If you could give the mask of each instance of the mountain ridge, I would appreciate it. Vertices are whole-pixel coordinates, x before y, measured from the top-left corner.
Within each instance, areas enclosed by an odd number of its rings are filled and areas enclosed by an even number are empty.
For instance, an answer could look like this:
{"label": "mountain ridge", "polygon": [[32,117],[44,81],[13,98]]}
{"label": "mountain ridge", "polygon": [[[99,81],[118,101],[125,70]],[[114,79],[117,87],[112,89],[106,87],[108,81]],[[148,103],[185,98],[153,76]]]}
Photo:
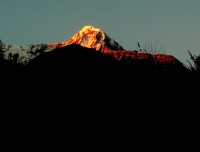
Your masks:
{"label": "mountain ridge", "polygon": [[80,31],[67,41],[66,42],[51,44],[48,45],[51,47],[56,47],[54,48],[64,47],[73,44],[77,44],[84,47],[88,48],[92,48],[105,54],[108,54],[114,57],[119,60],[124,56],[132,58],[134,60],[140,59],[144,59],[155,60],[156,62],[163,63],[165,62],[170,63],[176,64],[180,63],[180,61],[171,55],[163,54],[156,54],[152,55],[152,54],[146,52],[142,52],[136,51],[135,52],[128,50],[126,50],[114,40],[108,36],[107,35],[104,31],[99,28],[96,28],[92,26],[85,26],[85,27],[80,30]]}
{"label": "mountain ridge", "polygon": [[57,48],[68,46],[73,44],[77,44],[83,47],[95,49],[97,51],[102,53],[103,54],[107,54],[112,56],[118,60],[122,60],[122,57],[128,58],[132,60],[144,59],[153,60],[156,62],[161,63],[165,63],[179,64],[180,62],[179,60],[174,57],[170,55],[164,54],[150,54],[146,52],[142,51],[134,51],[126,50],[113,39],[107,35],[104,31],[99,28],[96,28],[92,26],[84,26],[80,31],[67,41],[65,42],[51,44],[47,44],[29,45],[23,47],[19,45],[18,49],[13,49],[13,47],[8,46],[4,47],[3,55],[4,59],[11,60],[14,56],[17,57],[17,62],[21,63],[26,65],[27,64],[36,57],[44,53],[53,51]]}

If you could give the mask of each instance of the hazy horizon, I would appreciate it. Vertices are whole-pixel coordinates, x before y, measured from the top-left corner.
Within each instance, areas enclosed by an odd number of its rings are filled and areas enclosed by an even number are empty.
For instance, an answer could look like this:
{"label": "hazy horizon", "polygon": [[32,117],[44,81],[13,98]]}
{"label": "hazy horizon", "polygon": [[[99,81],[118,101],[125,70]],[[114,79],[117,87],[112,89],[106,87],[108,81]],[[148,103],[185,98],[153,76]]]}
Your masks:
{"label": "hazy horizon", "polygon": [[19,0],[15,1],[7,0],[0,0],[0,15],[1,19],[0,38],[4,43],[9,44],[25,45],[29,44],[50,43],[67,41],[70,38],[86,25],[91,25],[100,28],[126,49],[132,50],[137,49],[136,45],[139,41],[143,48],[145,44],[152,43],[155,45],[159,41],[159,48],[162,45],[161,53],[166,53],[174,56],[184,63],[190,58],[186,50],[190,50],[193,55],[200,55],[200,22],[199,18],[200,10],[199,8],[200,4],[200,0],[150,0],[127,0],[123,1],[119,0],[103,0],[99,1],[93,0],[45,0],[41,1],[37,0]]}

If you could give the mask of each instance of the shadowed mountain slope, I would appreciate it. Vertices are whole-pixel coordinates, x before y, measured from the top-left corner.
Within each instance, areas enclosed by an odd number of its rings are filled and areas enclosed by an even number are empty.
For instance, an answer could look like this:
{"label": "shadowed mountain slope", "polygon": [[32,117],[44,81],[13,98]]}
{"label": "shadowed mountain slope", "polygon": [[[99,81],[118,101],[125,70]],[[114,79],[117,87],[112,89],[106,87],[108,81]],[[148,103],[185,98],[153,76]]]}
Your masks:
{"label": "shadowed mountain slope", "polygon": [[64,73],[72,73],[75,71],[80,74],[93,73],[98,73],[97,76],[102,75],[102,78],[110,74],[110,78],[120,77],[118,78],[127,77],[132,77],[132,78],[136,77],[140,79],[148,80],[161,79],[172,79],[167,76],[171,76],[175,78],[180,75],[180,78],[182,72],[187,72],[187,70],[180,62],[174,63],[167,63],[169,62],[163,63],[158,62],[155,60],[149,60],[149,58],[136,59],[136,60],[126,56],[125,54],[118,60],[110,54],[104,54],[93,49],[89,49],[75,44],[76,45],[71,45],[57,49],[51,52],[46,53],[36,58],[29,63],[27,67],[29,68],[33,68],[37,70],[45,70],[50,72],[55,70]]}

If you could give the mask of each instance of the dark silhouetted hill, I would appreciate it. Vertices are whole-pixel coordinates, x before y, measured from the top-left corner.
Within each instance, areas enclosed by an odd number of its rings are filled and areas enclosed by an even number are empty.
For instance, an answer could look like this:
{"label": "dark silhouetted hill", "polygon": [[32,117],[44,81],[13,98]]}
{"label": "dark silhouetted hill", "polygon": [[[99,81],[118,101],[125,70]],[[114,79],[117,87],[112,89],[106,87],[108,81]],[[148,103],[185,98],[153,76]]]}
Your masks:
{"label": "dark silhouetted hill", "polygon": [[[192,85],[198,85],[198,77],[190,71],[185,68],[182,64],[158,63],[153,60],[143,59],[133,60],[124,56],[119,60],[110,55],[106,55],[95,50],[82,47],[78,45],[71,45],[46,53],[42,54],[34,59],[27,66],[19,66],[14,70],[11,69],[15,66],[8,61],[3,60],[4,69],[8,69],[1,73],[1,90],[1,100],[5,103],[12,113],[17,113],[14,111],[23,111],[22,115],[26,117],[27,113],[34,115],[39,115],[43,114],[47,115],[50,113],[57,115],[56,119],[65,117],[66,110],[73,116],[77,114],[79,116],[86,111],[92,110],[88,113],[91,117],[95,112],[101,115],[105,111],[114,115],[118,113],[124,117],[131,121],[134,110],[137,117],[146,116],[150,113],[155,112],[155,115],[162,119],[161,113],[165,115],[180,113],[187,108],[187,111],[193,111],[193,106],[198,102],[192,99],[197,95]],[[11,103],[6,101],[12,99]]]}
{"label": "dark silhouetted hill", "polygon": [[[129,91],[138,87],[144,88],[142,87],[144,86],[148,88],[156,87],[157,89],[169,86],[173,88],[172,86],[177,86],[180,84],[195,83],[198,79],[197,75],[194,74],[185,67],[180,62],[174,63],[170,63],[156,62],[156,60],[142,59],[133,59],[124,55],[119,60],[108,54],[104,54],[99,51],[92,49],[86,48],[76,44],[64,47],[55,49],[54,51],[42,54],[29,62],[29,64],[25,66],[16,65],[8,61],[3,60],[3,65],[8,72],[9,76],[12,81],[27,82],[34,85],[34,80],[38,88],[40,84],[66,84],[73,91],[73,87],[77,89],[84,90],[87,88],[90,90],[101,90],[102,87],[107,91],[113,90],[118,91]],[[16,66],[15,70],[11,69]]]}
{"label": "dark silhouetted hill", "polygon": [[134,60],[125,56],[123,56],[120,61],[108,54],[104,54],[93,49],[89,49],[78,45],[71,45],[69,46],[63,47],[37,57],[28,64],[27,67],[30,71],[38,73],[39,71],[48,77],[50,77],[53,75],[63,77],[61,76],[71,77],[71,79],[75,79],[75,77],[77,81],[83,82],[87,81],[90,82],[94,82],[102,84],[107,84],[112,83],[119,86],[119,88],[122,83],[122,86],[126,84],[133,85],[133,86],[137,83],[144,83],[155,82],[160,81],[166,83],[166,81],[171,82],[179,82],[188,80],[189,76],[189,70],[182,65],[182,63],[172,64],[174,63],[158,63],[153,60],[143,59]]}

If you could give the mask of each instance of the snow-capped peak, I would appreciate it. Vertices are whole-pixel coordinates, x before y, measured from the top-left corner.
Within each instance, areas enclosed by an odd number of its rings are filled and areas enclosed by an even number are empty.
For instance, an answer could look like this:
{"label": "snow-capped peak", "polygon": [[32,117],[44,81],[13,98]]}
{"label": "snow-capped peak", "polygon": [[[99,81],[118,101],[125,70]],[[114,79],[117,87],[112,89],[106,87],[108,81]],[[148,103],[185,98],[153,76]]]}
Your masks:
{"label": "snow-capped peak", "polygon": [[62,47],[73,44],[78,44],[84,47],[96,49],[97,51],[101,51],[103,52],[106,50],[112,50],[114,51],[123,50],[123,47],[121,46],[111,38],[104,33],[100,28],[96,28],[92,26],[86,26],[83,28],[76,34],[70,39],[66,42],[61,43],[51,44],[48,46],[60,46]]}

